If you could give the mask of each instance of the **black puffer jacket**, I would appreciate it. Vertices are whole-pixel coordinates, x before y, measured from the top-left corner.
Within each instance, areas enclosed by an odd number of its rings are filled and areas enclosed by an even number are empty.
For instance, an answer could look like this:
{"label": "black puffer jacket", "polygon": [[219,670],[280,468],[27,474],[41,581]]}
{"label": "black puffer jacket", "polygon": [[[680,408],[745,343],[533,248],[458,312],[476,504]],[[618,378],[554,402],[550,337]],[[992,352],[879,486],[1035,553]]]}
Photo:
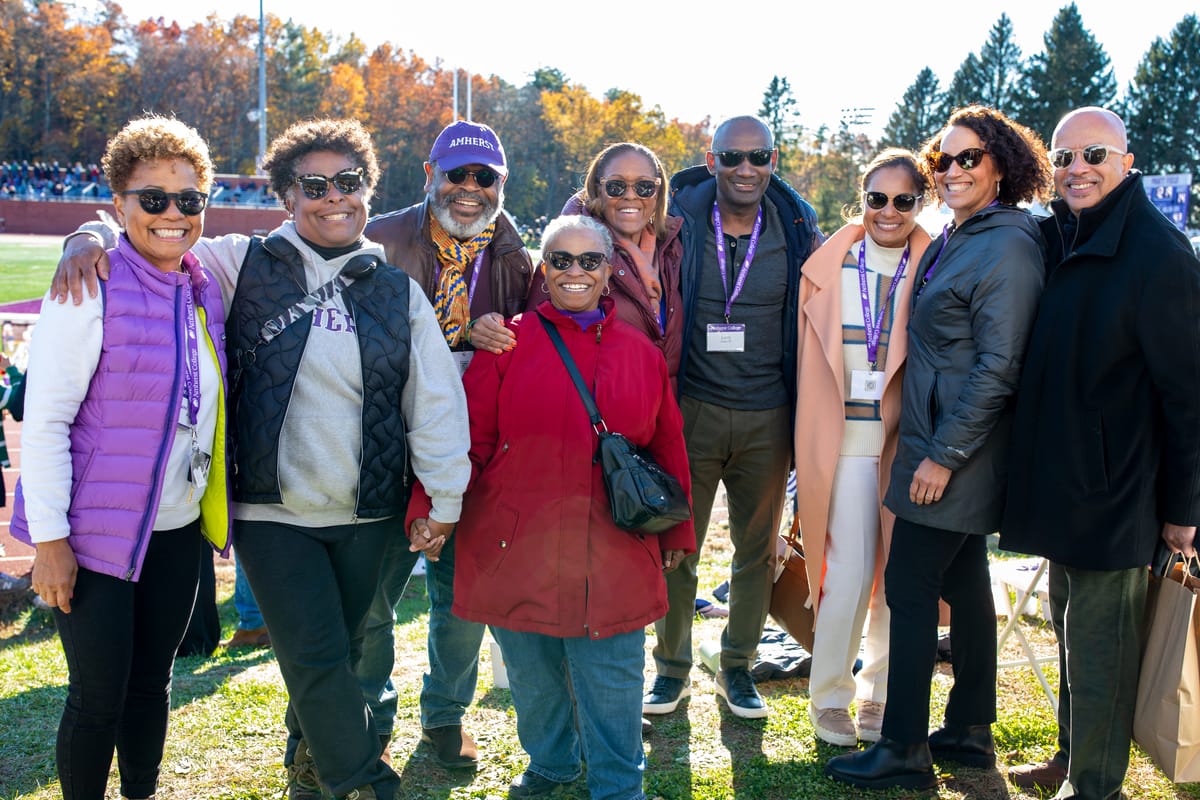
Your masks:
{"label": "black puffer jacket", "polygon": [[[234,500],[245,503],[281,503],[278,462],[278,440],[311,325],[298,322],[290,325],[268,343],[254,348],[263,324],[304,298],[305,267],[293,244],[280,236],[253,239],[242,267],[227,321],[227,349],[230,367],[234,484]],[[362,454],[356,516],[370,519],[402,514],[407,501],[407,446],[400,397],[408,377],[410,340],[409,321],[409,278],[394,267],[382,263],[346,288],[343,296],[353,312],[361,358],[364,402],[362,412]]]}
{"label": "black puffer jacket", "polygon": [[[945,233],[933,240],[915,271],[917,283],[908,330],[908,353],[903,384],[898,446],[885,503],[898,517],[922,525],[961,533],[990,534],[998,530],[1004,505],[1008,441],[1014,395],[1044,276],[1042,236],[1034,219],[1025,210],[999,205],[983,209],[966,220],[947,240]],[[909,501],[909,488],[918,465],[927,457],[954,472],[940,502],[919,506]],[[937,258],[936,268],[922,290],[920,281]]]}

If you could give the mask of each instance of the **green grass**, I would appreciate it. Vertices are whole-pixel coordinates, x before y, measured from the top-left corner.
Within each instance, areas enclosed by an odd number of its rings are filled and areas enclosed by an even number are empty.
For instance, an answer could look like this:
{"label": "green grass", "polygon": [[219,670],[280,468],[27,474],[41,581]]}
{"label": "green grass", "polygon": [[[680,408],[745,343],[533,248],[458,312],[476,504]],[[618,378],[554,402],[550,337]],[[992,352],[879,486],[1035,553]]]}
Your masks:
{"label": "green grass", "polygon": [[[654,718],[655,730],[647,739],[646,797],[667,800],[799,800],[806,797],[827,800],[922,798],[954,799],[1035,798],[1018,792],[1003,776],[1009,766],[1050,757],[1056,729],[1050,707],[1028,668],[1001,670],[999,677],[999,719],[994,727],[1000,763],[995,771],[941,765],[939,787],[931,792],[862,792],[824,778],[824,762],[845,750],[815,741],[807,713],[807,680],[764,681],[760,686],[772,713],[766,720],[744,720],[731,716],[714,693],[712,676],[699,666],[692,673],[693,694],[675,714]],[[286,780],[282,764],[286,694],[270,651],[219,652],[212,659],[190,658],[177,661],[169,735],[157,800],[275,800],[285,794]],[[423,582],[414,581],[399,608],[395,678],[401,705],[390,753],[403,785],[399,800],[461,800],[505,797],[508,783],[525,768],[526,758],[517,739],[510,693],[492,686],[489,651],[484,648],[477,697],[464,722],[479,744],[482,765],[476,773],[453,773],[439,768],[419,741],[418,697],[425,663],[426,601]],[[0,800],[51,800],[60,796],[54,765],[54,739],[64,695],[65,667],[61,649],[48,614],[26,608],[0,619]],[[1136,747],[1124,791],[1130,800],[1200,800],[1200,785],[1172,786]],[[731,553],[726,530],[718,525],[710,532],[699,586],[705,595],[726,577]],[[232,566],[218,561],[218,591],[225,635],[233,632]],[[944,664],[934,676],[931,725],[938,725],[951,679]],[[1030,619],[1024,629],[1038,652],[1054,652],[1049,626]],[[718,638],[725,620],[700,618],[695,622],[695,644]],[[582,781],[556,794],[557,798],[587,798]],[[1010,640],[1000,660],[1020,658],[1015,643]],[[109,798],[117,796],[116,768],[109,780]],[[1047,674],[1056,683],[1053,664]],[[648,656],[647,675],[654,669]]]}
{"label": "green grass", "polygon": [[50,238],[34,240],[27,237],[0,236],[0,303],[39,298],[43,296],[48,288],[62,249],[61,238]]}

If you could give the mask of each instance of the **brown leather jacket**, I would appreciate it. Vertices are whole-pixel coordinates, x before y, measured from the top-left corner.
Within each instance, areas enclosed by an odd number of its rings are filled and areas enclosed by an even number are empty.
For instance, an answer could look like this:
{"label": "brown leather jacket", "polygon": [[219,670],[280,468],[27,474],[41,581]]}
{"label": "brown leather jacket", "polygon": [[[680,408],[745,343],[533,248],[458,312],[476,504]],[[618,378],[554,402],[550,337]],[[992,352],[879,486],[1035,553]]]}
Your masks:
{"label": "brown leather jacket", "polygon": [[[478,292],[471,302],[471,317],[475,318],[494,311],[507,318],[524,311],[532,282],[533,266],[523,241],[505,212],[496,219],[493,241],[486,250],[480,269],[480,279],[490,286],[490,292]],[[435,294],[438,269],[437,253],[429,232],[428,198],[420,203],[397,211],[372,217],[366,227],[364,236],[384,247],[387,261],[410,275],[421,287],[432,303]]]}

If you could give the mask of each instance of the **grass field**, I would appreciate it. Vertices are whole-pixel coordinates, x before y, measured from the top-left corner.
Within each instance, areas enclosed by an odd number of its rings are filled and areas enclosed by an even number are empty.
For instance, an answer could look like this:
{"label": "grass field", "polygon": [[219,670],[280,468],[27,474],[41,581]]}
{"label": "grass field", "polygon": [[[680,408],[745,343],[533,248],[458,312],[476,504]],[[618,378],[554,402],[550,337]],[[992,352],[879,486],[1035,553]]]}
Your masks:
{"label": "grass field", "polygon": [[0,235],[0,304],[42,297],[47,289],[62,249],[62,237],[45,237]]}
{"label": "grass field", "polygon": [[[939,764],[940,784],[932,792],[864,792],[829,781],[822,774],[824,763],[843,749],[815,742],[807,714],[807,680],[797,679],[764,682],[760,687],[772,711],[768,719],[751,721],[732,717],[714,693],[712,676],[698,665],[693,672],[693,695],[675,714],[655,718],[655,730],[647,739],[646,797],[667,800],[802,800],[849,800],[860,797],[966,799],[1035,798],[1017,791],[1004,777],[1008,766],[1051,756],[1055,728],[1050,706],[1027,667],[999,672],[999,719],[994,727],[1000,764],[990,771]],[[282,766],[284,689],[271,651],[218,652],[214,657],[181,659],[176,666],[171,724],[157,800],[273,800],[285,795],[286,779]],[[400,694],[400,713],[390,753],[403,784],[401,800],[432,800],[504,798],[508,784],[527,764],[515,733],[515,720],[508,691],[492,687],[488,650],[485,646],[476,699],[464,723],[480,744],[481,764],[477,773],[454,773],[439,768],[419,740],[418,696],[425,664],[426,598],[422,581],[414,581],[401,604],[394,678]],[[0,799],[49,800],[60,797],[54,766],[54,738],[64,696],[65,663],[49,616],[26,607],[0,618]],[[1136,749],[1124,790],[1130,800],[1200,800],[1200,785],[1174,786]],[[718,525],[709,535],[700,586],[705,595],[726,577],[730,554],[727,531]],[[218,562],[219,596],[226,636],[233,630],[232,566]],[[933,678],[934,698],[930,724],[938,725],[950,679],[944,664]],[[1054,652],[1049,626],[1031,619],[1025,628],[1040,653]],[[719,638],[724,619],[696,619],[696,644]],[[555,795],[560,798],[587,798],[582,780]],[[1021,658],[1011,639],[1000,659]],[[118,796],[115,767],[107,797]]]}

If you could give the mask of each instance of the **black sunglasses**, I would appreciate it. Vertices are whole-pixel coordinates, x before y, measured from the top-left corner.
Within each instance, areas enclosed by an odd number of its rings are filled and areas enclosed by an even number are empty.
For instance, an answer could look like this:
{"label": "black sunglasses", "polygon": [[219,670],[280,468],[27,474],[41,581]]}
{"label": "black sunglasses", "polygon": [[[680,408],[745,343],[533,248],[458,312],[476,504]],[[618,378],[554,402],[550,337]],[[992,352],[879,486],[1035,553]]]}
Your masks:
{"label": "black sunglasses", "polygon": [[556,270],[563,271],[569,270],[573,262],[578,261],[579,265],[587,272],[592,272],[599,268],[607,257],[602,253],[591,251],[575,254],[565,251],[557,250],[548,252],[543,255],[543,260]]}
{"label": "black sunglasses", "polygon": [[[611,198],[619,198],[625,195],[630,184],[623,179],[611,178],[600,178],[599,181],[603,186],[605,193]],[[655,196],[662,178],[656,178],[652,180],[648,179],[637,180],[632,183],[635,194],[640,198],[649,198]]]}
{"label": "black sunglasses", "polygon": [[179,212],[187,216],[195,216],[200,214],[205,210],[209,194],[195,190],[186,190],[176,193],[170,193],[160,189],[152,188],[122,191],[121,195],[137,195],[139,204],[147,214],[158,215],[166,212],[173,200]]}
{"label": "black sunglasses", "polygon": [[336,187],[344,195],[350,195],[356,193],[363,187],[364,179],[362,167],[339,171],[331,177],[315,174],[309,174],[296,177],[295,181],[300,187],[306,197],[312,200],[320,200],[328,194],[331,185]]}
{"label": "black sunglasses", "polygon": [[468,177],[473,177],[479,188],[486,189],[490,187],[497,181],[499,174],[490,168],[485,167],[475,171],[467,170],[464,166],[445,171],[445,176],[452,184],[459,185],[463,184]]}
{"label": "black sunglasses", "polygon": [[773,149],[756,149],[751,151],[729,150],[718,151],[714,153],[724,167],[732,168],[741,164],[743,160],[748,158],[751,165],[758,167],[765,166],[770,163]]}
{"label": "black sunglasses", "polygon": [[1057,148],[1052,150],[1047,154],[1050,162],[1057,170],[1068,167],[1073,163],[1075,154],[1080,152],[1085,163],[1093,166],[1097,166],[1104,163],[1111,154],[1126,155],[1126,151],[1121,151],[1106,145],[1094,144],[1081,149],[1063,148]]}
{"label": "black sunglasses", "polygon": [[936,151],[929,153],[927,160],[934,172],[941,173],[948,171],[952,163],[956,163],[964,170],[971,170],[978,166],[987,151],[982,148],[969,148],[961,151],[957,154],[952,156],[944,152]]}
{"label": "black sunglasses", "polygon": [[907,212],[913,210],[920,197],[916,195],[905,193],[898,194],[891,197],[881,192],[868,191],[864,193],[866,205],[872,209],[879,210],[885,208],[890,198],[897,212]]}

